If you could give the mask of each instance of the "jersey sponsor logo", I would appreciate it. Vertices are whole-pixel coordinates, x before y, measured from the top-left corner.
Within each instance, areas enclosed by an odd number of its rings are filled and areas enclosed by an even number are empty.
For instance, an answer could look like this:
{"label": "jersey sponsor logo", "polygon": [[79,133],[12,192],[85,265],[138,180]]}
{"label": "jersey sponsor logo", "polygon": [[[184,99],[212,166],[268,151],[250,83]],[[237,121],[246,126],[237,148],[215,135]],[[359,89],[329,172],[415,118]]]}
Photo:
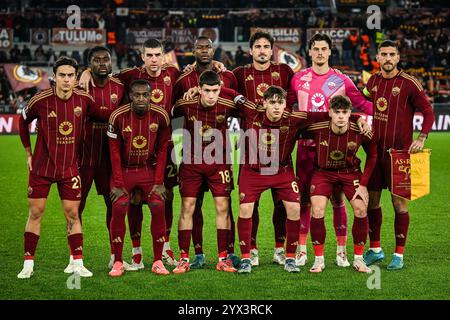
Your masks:
{"label": "jersey sponsor logo", "polygon": [[394,87],[392,90],[392,94],[394,97],[398,95],[400,92],[400,88],[398,87]]}
{"label": "jersey sponsor logo", "polygon": [[335,150],[330,153],[330,157],[331,159],[336,161],[341,160],[344,158],[344,153],[339,150]]}
{"label": "jersey sponsor logo", "polygon": [[225,119],[225,115],[217,115],[216,117],[216,121],[219,123],[223,123]]}
{"label": "jersey sponsor logo", "polygon": [[348,141],[347,148],[352,151],[354,151],[355,150],[357,145],[356,142],[352,141],[350,141],[349,143]]}
{"label": "jersey sponsor logo", "polygon": [[72,123],[68,121],[63,121],[59,126],[59,131],[61,134],[66,136],[72,133],[73,129],[73,127]]}
{"label": "jersey sponsor logo", "polygon": [[244,80],[247,81],[253,81],[254,79],[255,78],[251,75],[247,76],[248,77]]}
{"label": "jersey sponsor logo", "polygon": [[264,93],[269,87],[269,85],[265,83],[260,83],[257,87],[256,89],[259,96],[263,97]]}
{"label": "jersey sponsor logo", "polygon": [[310,90],[310,86],[309,82],[305,82],[302,86],[302,88],[306,90]]}
{"label": "jersey sponsor logo", "polygon": [[164,94],[162,90],[158,89],[153,89],[151,95],[151,99],[154,103],[158,103],[162,101],[164,97]]}
{"label": "jersey sponsor logo", "polygon": [[261,137],[261,142],[266,145],[270,145],[274,143],[276,139],[275,135],[269,132],[270,133],[263,133]]}
{"label": "jersey sponsor logo", "polygon": [[147,139],[145,137],[141,136],[135,136],[132,141],[133,146],[137,149],[140,149],[144,148],[147,144]]}
{"label": "jersey sponsor logo", "polygon": [[283,133],[284,133],[288,132],[289,128],[289,126],[281,126],[280,128],[280,132]]}
{"label": "jersey sponsor logo", "polygon": [[[132,132],[132,130],[130,126],[128,126],[121,131],[125,132]],[[110,125],[111,127],[113,126],[111,125]],[[112,130],[111,132],[113,132]]]}
{"label": "jersey sponsor logo", "polygon": [[74,112],[75,116],[79,117],[80,116],[82,112],[82,108],[80,106],[76,106],[74,109]]}
{"label": "jersey sponsor logo", "polygon": [[375,93],[377,92],[377,86],[374,86],[371,91]]}
{"label": "jersey sponsor logo", "polygon": [[311,102],[315,109],[314,111],[319,108],[323,106],[325,102],[325,98],[323,94],[319,93],[315,93],[311,98]]}
{"label": "jersey sponsor logo", "polygon": [[273,80],[278,81],[280,78],[280,74],[277,72],[272,72],[271,75],[272,76]]}
{"label": "jersey sponsor logo", "polygon": [[329,146],[327,141],[325,140],[324,140],[320,142],[320,145],[328,147]]}
{"label": "jersey sponsor logo", "polygon": [[55,117],[56,119],[57,115],[55,111],[51,111],[48,115],[48,119],[49,118]]}
{"label": "jersey sponsor logo", "polygon": [[153,133],[157,132],[159,125],[156,123],[151,123],[149,126],[149,130]]}
{"label": "jersey sponsor logo", "polygon": [[381,97],[376,100],[376,105],[377,109],[381,112],[385,111],[388,107],[388,103],[386,99],[387,98]]}
{"label": "jersey sponsor logo", "polygon": [[168,86],[172,85],[171,84],[171,80],[170,76],[165,76],[163,80],[165,85]]}
{"label": "jersey sponsor logo", "polygon": [[116,104],[118,100],[118,95],[114,93],[112,95],[111,93],[110,99],[111,103]]}

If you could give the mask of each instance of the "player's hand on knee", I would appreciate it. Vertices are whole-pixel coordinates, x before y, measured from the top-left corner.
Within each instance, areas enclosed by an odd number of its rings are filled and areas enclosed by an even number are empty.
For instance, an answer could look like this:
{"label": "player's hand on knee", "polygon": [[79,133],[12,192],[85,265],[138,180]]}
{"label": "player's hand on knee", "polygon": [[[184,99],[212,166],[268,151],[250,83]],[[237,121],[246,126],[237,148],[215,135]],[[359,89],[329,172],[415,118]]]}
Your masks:
{"label": "player's hand on knee", "polygon": [[128,195],[128,192],[123,188],[119,188],[115,187],[111,189],[110,196],[111,200],[113,203],[122,197]]}
{"label": "player's hand on knee", "polygon": [[362,200],[366,206],[368,206],[369,196],[368,192],[367,187],[360,185],[359,185],[357,189],[356,188],[355,193],[352,199],[352,201],[356,199],[359,196]]}
{"label": "player's hand on knee", "polygon": [[162,184],[160,185],[154,185],[150,193],[150,195],[155,194],[162,198],[164,200],[168,199],[167,198],[166,189],[164,185]]}

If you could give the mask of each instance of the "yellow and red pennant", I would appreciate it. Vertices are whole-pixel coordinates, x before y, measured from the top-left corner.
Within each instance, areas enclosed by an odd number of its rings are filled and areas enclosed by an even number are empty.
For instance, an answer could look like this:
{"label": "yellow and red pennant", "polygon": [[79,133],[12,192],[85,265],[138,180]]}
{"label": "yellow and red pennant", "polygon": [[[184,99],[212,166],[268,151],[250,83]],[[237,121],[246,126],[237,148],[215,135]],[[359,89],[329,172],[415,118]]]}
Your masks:
{"label": "yellow and red pennant", "polygon": [[391,193],[397,196],[410,200],[414,200],[422,197],[430,193],[430,159],[431,149],[424,149],[422,152],[409,154],[407,150],[400,150],[390,149],[389,151],[391,158]]}

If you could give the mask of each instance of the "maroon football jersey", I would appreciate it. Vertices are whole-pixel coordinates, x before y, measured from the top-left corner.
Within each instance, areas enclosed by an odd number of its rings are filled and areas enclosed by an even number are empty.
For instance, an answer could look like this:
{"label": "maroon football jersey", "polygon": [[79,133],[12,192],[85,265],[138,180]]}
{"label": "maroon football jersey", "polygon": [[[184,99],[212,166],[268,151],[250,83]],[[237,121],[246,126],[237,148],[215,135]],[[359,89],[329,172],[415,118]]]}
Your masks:
{"label": "maroon football jersey", "polygon": [[413,133],[413,121],[414,113],[418,110],[423,113],[424,118],[421,133],[428,134],[432,127],[434,120],[434,116],[432,108],[425,95],[422,86],[418,80],[402,71],[400,71],[397,75],[389,80],[382,77],[381,72],[371,76],[364,91],[365,95],[372,100],[374,107],[373,128],[376,140],[378,140],[379,152],[378,156],[382,159],[388,158],[387,150],[391,148],[403,150],[408,149],[412,143]]}
{"label": "maroon football jersey", "polygon": [[120,107],[111,114],[107,134],[109,138],[111,161],[114,187],[123,187],[123,178],[122,174],[151,166],[153,157],[156,155],[155,184],[162,184],[164,179],[164,175],[167,153],[167,147],[170,136],[170,131],[169,127],[170,121],[169,116],[165,110],[157,106],[151,105],[148,112],[144,115],[140,116],[132,110],[131,105],[128,104]]}
{"label": "maroon football jersey", "polygon": [[271,62],[269,68],[263,71],[256,70],[252,64],[235,68],[233,72],[237,80],[238,86],[238,92],[244,95],[247,99],[256,104],[263,104],[263,95],[267,88],[273,85],[279,86],[280,87],[287,91],[289,88],[291,78],[295,72],[286,64],[280,64]]}
{"label": "maroon football jersey", "polygon": [[60,99],[55,92],[55,88],[50,88],[34,96],[29,102],[20,119],[20,136],[22,143],[25,148],[31,146],[28,125],[35,119],[37,119],[37,128],[38,134],[32,161],[32,172],[37,175],[57,179],[64,179],[78,175],[78,163],[81,144],[82,128],[87,116],[100,121],[107,119],[110,113],[109,110],[102,110],[95,108],[95,104],[93,98],[86,92],[74,89],[72,95],[66,100]]}
{"label": "maroon football jersey", "polygon": [[307,132],[311,135],[314,140],[316,146],[315,169],[334,170],[360,171],[360,160],[356,155],[359,148],[362,145],[366,151],[367,155],[364,173],[360,183],[366,187],[376,162],[377,150],[376,143],[373,137],[373,133],[368,134],[368,136],[361,134],[357,124],[351,120],[348,130],[344,133],[339,135],[334,133],[331,128],[331,119],[313,124],[307,128]]}
{"label": "maroon football jersey", "polygon": [[[206,147],[211,144],[216,140],[211,129],[216,129],[221,132],[222,142],[218,141],[217,143],[222,145],[221,150],[215,149],[221,153],[217,157],[221,157],[223,163],[230,163],[225,160],[226,142],[229,141],[227,130],[227,119],[228,117],[237,115],[237,109],[234,100],[238,97],[242,97],[235,91],[230,89],[222,88],[220,93],[218,102],[213,107],[204,107],[200,101],[200,96],[193,100],[187,100],[181,99],[176,102],[172,112],[173,117],[184,117],[185,128],[189,133],[191,139],[186,139],[189,137],[184,137],[183,142],[183,159],[190,159],[193,164],[199,164],[209,160],[203,158],[203,153]],[[194,141],[199,141],[198,145],[202,148],[196,151]],[[211,155],[216,156],[214,151]]]}
{"label": "maroon football jersey", "polygon": [[[80,157],[80,166],[87,167],[106,167],[110,166],[109,148],[106,133],[108,125],[107,121],[103,122],[94,122],[87,119],[83,130],[82,147]],[[104,109],[108,109],[112,112],[120,106],[125,93],[124,85],[120,81],[113,77],[109,77],[109,78],[105,85],[103,86],[96,85],[91,91],[97,108]]]}
{"label": "maroon football jersey", "polygon": [[[268,119],[265,111],[255,109],[255,104],[245,104],[240,108],[241,116],[247,124],[247,129],[241,143],[241,156],[244,155],[243,163],[244,167],[256,169],[264,167],[273,166],[273,164],[269,163],[269,158],[273,158],[277,162],[277,166],[282,167],[288,166],[292,168],[292,160],[291,156],[296,140],[298,130],[318,121],[322,121],[329,118],[328,113],[312,112],[295,112],[291,113],[285,112],[280,120],[274,122]],[[245,143],[245,149],[242,148],[242,143]],[[260,159],[260,156],[267,157],[266,159]]]}
{"label": "maroon football jersey", "polygon": [[170,113],[172,106],[172,97],[173,87],[180,73],[178,69],[172,66],[162,68],[161,73],[158,77],[153,77],[149,75],[144,66],[140,67],[130,68],[122,70],[115,76],[123,82],[127,90],[128,90],[132,81],[139,79],[145,79],[151,84],[151,103],[166,110],[167,113]]}
{"label": "maroon football jersey", "polygon": [[[174,99],[173,102],[175,103],[182,98],[185,92],[194,87],[199,86],[199,79],[200,73],[195,66],[191,71],[183,73],[178,79],[175,84],[173,92]],[[225,71],[218,73],[220,77],[221,81],[221,85],[226,88],[229,88],[234,90],[238,90],[237,81],[233,73],[229,71]]]}

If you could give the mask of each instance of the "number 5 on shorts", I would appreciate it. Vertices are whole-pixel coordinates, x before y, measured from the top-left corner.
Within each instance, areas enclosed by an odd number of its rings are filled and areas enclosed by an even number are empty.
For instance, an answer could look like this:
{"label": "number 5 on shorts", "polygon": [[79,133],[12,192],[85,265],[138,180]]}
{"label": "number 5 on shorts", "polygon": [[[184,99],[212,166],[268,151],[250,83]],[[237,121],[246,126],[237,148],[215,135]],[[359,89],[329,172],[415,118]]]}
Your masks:
{"label": "number 5 on shorts", "polygon": [[224,170],[226,171],[219,171],[219,175],[220,174],[222,178],[222,182],[223,184],[228,183],[230,183],[231,179],[229,170]]}

